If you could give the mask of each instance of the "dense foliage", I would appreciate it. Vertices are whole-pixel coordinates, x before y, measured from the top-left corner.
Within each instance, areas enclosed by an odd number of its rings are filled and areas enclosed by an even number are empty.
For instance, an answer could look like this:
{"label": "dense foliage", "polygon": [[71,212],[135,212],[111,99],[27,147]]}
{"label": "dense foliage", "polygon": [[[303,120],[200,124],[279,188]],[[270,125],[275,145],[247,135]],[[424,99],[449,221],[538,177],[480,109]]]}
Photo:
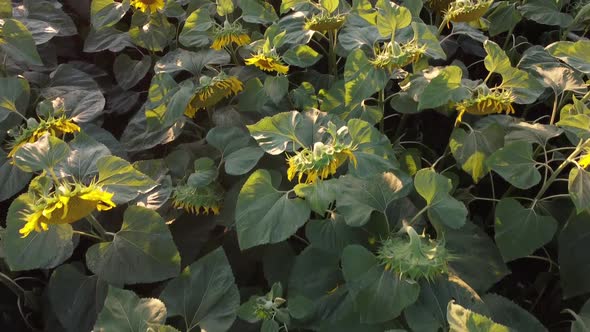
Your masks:
{"label": "dense foliage", "polygon": [[590,41],[584,37],[590,28],[590,2],[579,0],[376,0],[264,1],[258,0],[92,0],[89,15],[56,0],[0,0],[0,141],[0,196],[5,223],[0,230],[0,325],[3,331],[322,331],[589,331],[590,323],[590,171]]}

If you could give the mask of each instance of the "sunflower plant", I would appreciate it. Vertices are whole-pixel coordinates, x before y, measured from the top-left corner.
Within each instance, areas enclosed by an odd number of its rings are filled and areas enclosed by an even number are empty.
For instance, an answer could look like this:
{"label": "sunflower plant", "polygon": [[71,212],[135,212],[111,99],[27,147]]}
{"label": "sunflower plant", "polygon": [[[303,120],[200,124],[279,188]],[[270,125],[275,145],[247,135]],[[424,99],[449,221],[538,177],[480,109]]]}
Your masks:
{"label": "sunflower plant", "polygon": [[283,331],[584,331],[589,305],[590,199],[590,72],[587,1],[499,1],[485,0],[375,1],[305,0],[283,1],[241,0],[0,0],[0,141],[0,205],[0,298],[2,331]]}

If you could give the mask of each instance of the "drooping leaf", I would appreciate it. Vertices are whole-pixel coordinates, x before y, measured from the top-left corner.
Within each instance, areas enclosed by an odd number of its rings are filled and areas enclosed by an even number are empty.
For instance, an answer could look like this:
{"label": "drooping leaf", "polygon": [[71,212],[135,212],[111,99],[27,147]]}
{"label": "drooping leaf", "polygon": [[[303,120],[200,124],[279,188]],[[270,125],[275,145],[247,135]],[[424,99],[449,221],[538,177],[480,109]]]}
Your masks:
{"label": "drooping leaf", "polygon": [[486,18],[490,21],[489,28],[489,32],[492,37],[504,32],[508,31],[512,31],[517,24],[521,21],[522,17],[520,13],[516,8],[516,5],[507,1],[499,1],[494,8]]}
{"label": "drooping leaf", "polygon": [[86,331],[91,330],[103,306],[108,290],[108,285],[96,276],[88,276],[84,274],[72,264],[66,264],[59,267],[52,273],[48,287],[49,298],[53,311],[67,331],[73,332],[78,331]]}
{"label": "drooping leaf", "polygon": [[153,327],[165,323],[167,311],[164,303],[158,299],[152,298],[139,298],[134,292],[109,286],[107,295],[102,309],[99,314],[93,330],[98,331],[142,332],[152,330]]}
{"label": "drooping leaf", "polygon": [[342,273],[339,267],[339,256],[319,249],[312,246],[309,246],[295,258],[291,271],[288,284],[289,294],[289,300],[298,297],[303,297],[309,300],[316,301],[339,285],[342,281]]}
{"label": "drooping leaf", "polygon": [[571,15],[561,12],[560,3],[551,1],[537,0],[530,0],[523,5],[519,6],[519,10],[524,17],[542,24],[551,25],[555,25],[566,28],[572,23],[573,19]]}
{"label": "drooping leaf", "polygon": [[551,216],[542,215],[537,211],[532,208],[525,208],[516,200],[512,198],[504,198],[497,204],[495,214],[495,239],[499,249],[503,257],[506,262],[529,255],[552,239],[557,227],[557,221]]}
{"label": "drooping leaf", "polygon": [[292,65],[303,68],[307,68],[312,66],[319,61],[323,56],[314,50],[314,49],[307,45],[298,45],[292,48],[291,48],[284,53],[282,58],[287,64]]}
{"label": "drooping leaf", "polygon": [[132,18],[129,34],[134,43],[153,52],[162,51],[167,46],[174,36],[174,26],[162,15],[158,15],[156,14],[149,16],[140,11],[136,11]]}
{"label": "drooping leaf", "polygon": [[274,22],[278,20],[278,16],[274,10],[273,6],[266,2],[258,0],[240,0],[240,7],[242,10],[242,17],[245,22],[262,24],[266,24]]}
{"label": "drooping leaf", "polygon": [[234,277],[226,256],[222,248],[217,248],[183,270],[181,275],[171,280],[159,296],[166,305],[169,317],[182,316],[188,331],[192,330],[197,326],[209,332],[223,332],[228,330],[236,318],[236,312],[240,303],[240,298],[237,286],[234,283]]}
{"label": "drooping leaf", "polygon": [[23,115],[26,113],[26,108],[29,102],[30,90],[29,84],[27,80],[15,77],[0,78],[0,121],[4,121],[12,112],[17,112]]}
{"label": "drooping leaf", "polygon": [[304,200],[297,198],[289,198],[287,193],[276,189],[280,183],[271,178],[271,174],[265,170],[258,170],[252,173],[242,188],[239,195],[236,210],[236,224],[240,248],[245,249],[267,243],[276,243],[284,240],[292,235],[308,220],[311,210]]}
{"label": "drooping leaf", "polygon": [[384,88],[388,80],[388,76],[384,69],[377,68],[372,65],[362,49],[356,49],[350,53],[346,60],[344,72],[345,86],[345,105],[360,103],[365,99],[371,96]]}
{"label": "drooping leaf", "polygon": [[515,141],[498,150],[488,157],[486,164],[490,168],[511,184],[520,189],[527,189],[532,187],[541,181],[541,173],[535,168],[536,163],[533,157],[532,145],[524,141]]}
{"label": "drooping leaf", "polygon": [[396,31],[401,29],[410,25],[412,18],[411,12],[405,7],[399,5],[391,1],[383,0],[378,0],[376,6],[378,10],[376,18],[376,26],[379,32],[382,37],[390,37],[395,34]]}
{"label": "drooping leaf", "polygon": [[414,185],[416,190],[426,201],[428,205],[428,216],[431,221],[440,224],[445,225],[454,229],[458,229],[465,224],[467,214],[467,210],[464,204],[453,197],[449,194],[453,187],[450,179],[430,169],[422,169],[415,174]]}
{"label": "drooping leaf", "polygon": [[192,12],[187,19],[179,36],[179,40],[181,44],[187,47],[200,47],[209,43],[209,39],[207,31],[209,29],[213,26],[213,22],[206,8],[201,8]]}
{"label": "drooping leaf", "polygon": [[366,234],[359,228],[348,226],[341,215],[333,215],[326,219],[316,220],[310,220],[306,226],[306,236],[312,246],[334,254],[340,256],[344,248],[349,245],[356,244],[361,244],[366,242]]}

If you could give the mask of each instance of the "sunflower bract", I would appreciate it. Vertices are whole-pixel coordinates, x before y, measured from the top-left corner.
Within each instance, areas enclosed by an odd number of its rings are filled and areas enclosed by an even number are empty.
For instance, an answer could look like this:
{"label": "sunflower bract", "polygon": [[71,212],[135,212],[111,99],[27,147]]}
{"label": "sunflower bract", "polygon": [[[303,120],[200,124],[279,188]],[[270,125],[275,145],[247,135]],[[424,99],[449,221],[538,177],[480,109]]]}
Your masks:
{"label": "sunflower bract", "polygon": [[490,91],[486,89],[487,90],[478,91],[476,95],[470,99],[464,100],[456,104],[455,108],[459,113],[457,117],[456,124],[461,123],[463,114],[466,113],[477,115],[485,115],[506,112],[506,114],[511,114],[515,113],[512,103],[515,99],[510,89],[498,89]]}
{"label": "sunflower bract", "polygon": [[477,20],[485,14],[492,4],[494,0],[457,0],[449,4],[448,8],[445,13],[445,20],[449,25],[449,22],[469,22]]}
{"label": "sunflower bract", "polygon": [[51,117],[41,121],[35,125],[30,127],[21,129],[18,135],[12,143],[11,145],[11,149],[8,154],[9,159],[13,157],[20,147],[27,143],[33,143],[37,141],[46,134],[48,133],[52,136],[56,137],[60,137],[66,134],[72,133],[80,131],[80,127],[71,120],[63,116],[57,118]]}
{"label": "sunflower bract", "polygon": [[246,59],[245,60],[246,65],[253,65],[258,68],[264,71],[270,72],[274,71],[280,74],[287,74],[289,70],[289,66],[283,64],[279,57],[275,55],[265,55],[260,53]]}
{"label": "sunflower bract", "polygon": [[236,76],[229,76],[221,72],[218,76],[212,77],[205,76],[201,77],[200,83],[197,88],[194,96],[185,110],[185,114],[189,117],[193,118],[198,110],[214,106],[222,100],[238,93],[243,90],[243,84]]}

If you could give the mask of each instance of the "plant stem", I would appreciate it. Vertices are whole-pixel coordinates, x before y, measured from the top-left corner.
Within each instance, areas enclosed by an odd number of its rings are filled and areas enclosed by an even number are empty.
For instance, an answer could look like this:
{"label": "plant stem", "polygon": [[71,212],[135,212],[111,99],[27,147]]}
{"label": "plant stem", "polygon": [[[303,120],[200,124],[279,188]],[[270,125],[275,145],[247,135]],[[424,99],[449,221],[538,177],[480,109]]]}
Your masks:
{"label": "plant stem", "polygon": [[91,214],[86,218],[91,225],[99,234],[100,239],[104,241],[108,241],[107,233],[106,231],[97,219]]}
{"label": "plant stem", "polygon": [[508,45],[508,41],[510,40],[514,30],[515,25],[509,29],[509,30],[507,34],[506,39],[504,43],[502,48],[505,50],[506,49]]}
{"label": "plant stem", "polygon": [[585,146],[590,143],[590,138],[585,141],[581,140],[574,151],[568,156],[566,160],[563,161],[544,184],[540,190],[535,197],[531,206],[531,210],[545,193],[551,185],[566,167],[583,151]]}
{"label": "plant stem", "polygon": [[93,234],[88,233],[80,231],[78,231],[74,230],[73,233],[78,234],[84,236],[86,236],[101,241],[104,240],[100,237]]}
{"label": "plant stem", "polygon": [[382,89],[379,91],[378,98],[378,106],[382,113],[382,117],[379,123],[379,128],[381,133],[383,134],[384,132],[384,127],[385,107],[385,94],[384,89]]}
{"label": "plant stem", "polygon": [[407,225],[410,226],[424,213],[428,210],[428,204],[423,208],[409,221]]}
{"label": "plant stem", "polygon": [[558,106],[558,97],[559,96],[555,95],[553,106],[553,108],[549,125],[553,125],[556,117]]}
{"label": "plant stem", "polygon": [[330,30],[328,31],[329,39],[329,55],[328,53],[329,59],[328,58],[329,66],[329,70],[330,76],[331,74],[335,80],[337,76],[337,69],[336,48],[336,30]]}

